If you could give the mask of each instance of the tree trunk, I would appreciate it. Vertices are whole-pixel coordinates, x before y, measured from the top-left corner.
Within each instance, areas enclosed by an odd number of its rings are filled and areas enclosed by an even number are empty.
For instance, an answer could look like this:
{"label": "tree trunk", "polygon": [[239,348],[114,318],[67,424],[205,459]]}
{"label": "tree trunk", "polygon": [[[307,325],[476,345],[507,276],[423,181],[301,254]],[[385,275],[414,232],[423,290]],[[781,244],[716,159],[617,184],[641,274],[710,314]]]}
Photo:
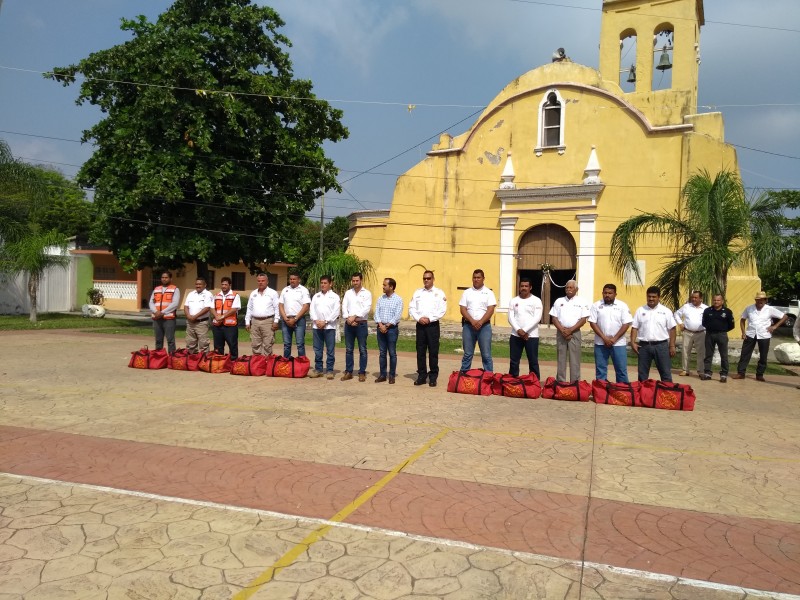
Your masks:
{"label": "tree trunk", "polygon": [[39,275],[34,273],[29,274],[28,289],[30,304],[30,323],[37,324],[37,300],[39,280]]}
{"label": "tree trunk", "polygon": [[207,262],[199,260],[196,260],[197,278],[203,278],[208,285],[208,273],[209,271]]}

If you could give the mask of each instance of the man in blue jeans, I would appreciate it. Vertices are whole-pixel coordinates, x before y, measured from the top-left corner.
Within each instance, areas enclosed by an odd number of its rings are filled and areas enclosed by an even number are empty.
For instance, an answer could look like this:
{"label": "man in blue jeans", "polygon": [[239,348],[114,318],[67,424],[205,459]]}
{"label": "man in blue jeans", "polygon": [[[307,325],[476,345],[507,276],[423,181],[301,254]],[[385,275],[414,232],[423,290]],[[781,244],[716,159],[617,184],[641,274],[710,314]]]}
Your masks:
{"label": "man in blue jeans", "polygon": [[284,347],[284,358],[291,357],[292,336],[295,336],[298,356],[305,356],[305,344],[306,316],[310,308],[310,297],[308,289],[300,284],[300,276],[292,273],[289,277],[289,285],[282,290],[279,299],[279,309]]}
{"label": "man in blue jeans", "polygon": [[372,292],[362,287],[362,273],[352,274],[351,281],[352,288],[345,292],[342,303],[342,316],[345,320],[344,331],[346,354],[346,365],[341,380],[346,381],[353,378],[354,362],[354,351],[355,341],[358,340],[359,356],[358,380],[363,383],[366,379],[367,359],[368,316],[372,306]]}
{"label": "man in blue jeans", "polygon": [[388,384],[395,384],[397,360],[396,349],[398,334],[398,325],[402,315],[403,303],[402,298],[395,293],[396,281],[391,278],[383,279],[383,294],[378,300],[375,312],[375,319],[377,327],[377,340],[379,348],[379,361],[380,375],[374,382],[379,383],[387,381],[387,352],[389,356],[388,375]]}
{"label": "man in blue jeans", "polygon": [[[320,278],[320,291],[316,293],[312,299],[310,307],[310,315],[313,325],[313,346],[315,354],[315,370],[307,376],[311,378],[316,378],[324,376],[329,380],[334,380],[335,348],[335,339],[340,313],[340,297],[331,290],[332,280],[331,276],[325,275]],[[325,371],[323,373],[323,350],[326,351]]]}
{"label": "man in blue jeans", "polygon": [[490,321],[494,313],[497,302],[494,293],[484,285],[485,275],[481,269],[475,269],[472,278],[473,286],[465,290],[459,303],[462,320],[462,341],[464,354],[462,360],[461,371],[470,370],[476,343],[480,349],[483,369],[487,371],[493,371],[493,364],[491,352],[492,331]]}
{"label": "man in blue jeans", "polygon": [[627,368],[627,344],[625,336],[633,320],[628,307],[624,302],[616,299],[617,290],[614,284],[608,283],[603,287],[601,300],[593,304],[590,309],[589,324],[595,334],[594,345],[594,354],[596,369],[595,379],[602,381],[607,381],[609,357],[613,363],[617,383],[629,383]]}

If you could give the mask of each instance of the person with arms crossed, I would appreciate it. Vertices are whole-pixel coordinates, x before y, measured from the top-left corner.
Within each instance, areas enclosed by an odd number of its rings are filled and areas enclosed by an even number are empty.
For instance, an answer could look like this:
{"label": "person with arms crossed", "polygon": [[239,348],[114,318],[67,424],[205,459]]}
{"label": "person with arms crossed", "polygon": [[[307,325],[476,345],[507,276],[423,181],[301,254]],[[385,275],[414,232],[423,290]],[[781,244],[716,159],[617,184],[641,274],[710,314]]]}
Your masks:
{"label": "person with arms crossed", "polygon": [[253,355],[271,355],[274,343],[274,332],[278,330],[280,317],[279,310],[279,297],[276,291],[268,287],[268,276],[264,272],[257,274],[257,289],[251,293],[248,301],[245,318],[245,327],[251,336],[251,346]]}
{"label": "person with arms crossed", "polygon": [[402,316],[403,304],[402,298],[395,293],[396,281],[392,278],[383,279],[383,294],[378,300],[374,316],[377,327],[377,338],[379,349],[379,376],[375,382],[380,383],[387,380],[387,352],[389,356],[388,375],[388,384],[395,384],[397,360],[396,349],[398,334],[398,325]]}
{"label": "person with arms crossed", "polygon": [[227,342],[230,358],[234,361],[238,356],[238,321],[237,316],[241,306],[240,296],[235,292],[231,290],[231,277],[222,277],[220,285],[222,290],[214,297],[214,310],[212,314],[212,328],[214,344],[214,351],[219,354],[224,354],[225,345]]}
{"label": "person with arms crossed", "polygon": [[[755,303],[745,308],[741,316],[740,325],[743,342],[739,361],[737,367],[737,372],[731,379],[744,379],[746,370],[751,358],[754,348],[758,344],[759,358],[756,369],[756,381],[765,382],[764,373],[767,366],[770,344],[772,333],[787,320],[788,315],[777,309],[767,304],[767,296],[764,291],[760,291],[754,296]],[[773,319],[779,320],[773,326]]]}
{"label": "person with arms crossed", "polygon": [[508,312],[508,321],[511,328],[511,334],[509,338],[510,354],[510,360],[509,375],[519,377],[521,357],[524,350],[528,360],[529,372],[535,374],[537,379],[540,379],[540,374],[538,358],[539,338],[539,326],[543,312],[543,306],[541,300],[531,293],[532,283],[529,278],[524,277],[519,280],[519,294],[510,301]]}
{"label": "person with arms crossed", "polygon": [[462,320],[462,332],[463,356],[461,366],[461,371],[470,370],[476,344],[480,348],[483,370],[488,371],[493,371],[493,362],[491,354],[492,331],[490,320],[494,313],[497,302],[494,293],[484,285],[485,277],[483,270],[477,269],[473,272],[472,279],[473,285],[464,291],[459,303]]}
{"label": "person with arms crossed", "polygon": [[682,334],[682,370],[679,375],[685,376],[689,375],[691,354],[693,347],[697,355],[697,372],[701,379],[704,372],[705,340],[706,332],[702,324],[703,313],[709,307],[703,303],[703,294],[699,291],[691,291],[690,300],[674,313],[674,317]]}
{"label": "person with arms crossed", "polygon": [[300,284],[300,278],[298,274],[290,274],[289,279],[289,285],[282,290],[279,299],[279,310],[285,358],[291,357],[292,336],[294,335],[296,343],[298,356],[305,356],[306,315],[310,308],[311,299],[308,289]]}
{"label": "person with arms crossed", "polygon": [[[326,376],[328,380],[334,379],[335,351],[336,331],[340,314],[340,297],[331,289],[332,283],[332,278],[325,274],[319,281],[320,291],[315,294],[311,301],[310,308],[310,314],[312,322],[313,346],[315,354],[315,371],[308,376],[312,378]],[[326,353],[325,373],[323,373],[323,348]]]}
{"label": "person with arms crossed", "polygon": [[357,339],[359,351],[359,365],[358,378],[360,382],[364,382],[366,378],[367,360],[368,315],[372,307],[372,293],[362,286],[363,275],[359,272],[352,275],[351,280],[352,287],[345,292],[342,304],[342,316],[345,320],[344,328],[346,353],[345,371],[341,378],[342,382],[353,378],[354,362],[354,346]]}
{"label": "person with arms crossed", "polygon": [[631,327],[631,347],[638,357],[638,381],[648,380],[651,363],[655,362],[661,381],[672,382],[671,365],[671,359],[676,353],[675,345],[677,324],[672,313],[667,307],[660,303],[660,288],[651,285],[646,292],[646,304],[638,309],[634,315]]}
{"label": "person with arms crossed", "polygon": [[[447,300],[443,291],[434,286],[435,277],[433,271],[427,270],[423,274],[423,287],[415,291],[409,305],[409,314],[416,322],[417,378],[413,385],[424,385],[427,381],[430,387],[436,387],[439,372],[438,359],[440,336],[440,320],[445,315],[447,308]],[[426,351],[429,358],[429,370],[426,365]]]}
{"label": "person with arms crossed", "polygon": [[602,295],[602,300],[595,302],[590,309],[589,324],[595,334],[594,343],[594,354],[596,370],[595,379],[607,382],[609,357],[614,365],[616,383],[629,383],[627,368],[627,342],[625,336],[632,323],[633,318],[626,303],[616,299],[617,289],[615,284],[609,283],[603,286]]}
{"label": "person with arms crossed", "polygon": [[724,305],[724,298],[721,294],[717,294],[712,297],[712,306],[705,309],[702,318],[702,324],[705,330],[705,354],[703,372],[700,380],[710,380],[712,376],[712,363],[715,346],[719,351],[721,360],[720,383],[726,383],[729,371],[728,344],[728,332],[735,328],[734,319],[732,311]]}
{"label": "person with arms crossed", "polygon": [[189,353],[207,352],[210,344],[208,335],[209,331],[209,320],[214,304],[214,297],[206,288],[206,282],[204,278],[196,278],[195,289],[187,295],[183,308],[186,320],[186,348]]}
{"label": "person with arms crossed", "polygon": [[[582,337],[580,329],[586,322],[589,315],[589,304],[584,299],[577,295],[578,288],[577,281],[569,280],[565,286],[565,296],[557,299],[554,303],[549,313],[557,330],[556,338],[557,360],[557,380],[573,382],[580,380],[581,342]],[[570,378],[566,380],[567,366],[568,361]]]}
{"label": "person with arms crossed", "polygon": [[154,288],[149,301],[149,306],[155,334],[155,349],[159,350],[163,348],[165,336],[167,340],[168,351],[171,355],[176,349],[175,335],[176,323],[176,312],[180,304],[180,290],[172,282],[172,274],[165,270],[161,275],[161,285]]}

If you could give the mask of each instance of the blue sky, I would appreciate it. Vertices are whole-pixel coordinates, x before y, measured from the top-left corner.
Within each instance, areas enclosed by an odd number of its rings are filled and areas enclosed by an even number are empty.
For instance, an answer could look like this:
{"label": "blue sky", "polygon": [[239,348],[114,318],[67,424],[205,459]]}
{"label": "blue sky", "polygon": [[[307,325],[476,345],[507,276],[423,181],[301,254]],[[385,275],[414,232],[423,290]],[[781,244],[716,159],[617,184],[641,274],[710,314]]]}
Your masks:
{"label": "blue sky", "polygon": [[[555,48],[564,47],[573,61],[597,68],[602,0],[570,0],[543,2],[524,0],[276,0],[270,3],[287,23],[284,32],[294,43],[290,51],[296,76],[313,80],[316,94],[344,111],[351,138],[326,149],[339,166],[346,193],[332,193],[326,202],[326,217],[346,214],[354,210],[389,208],[396,178],[422,158],[442,130],[459,135],[473,123],[475,116],[506,84],[527,71],[548,62]],[[796,76],[800,45],[800,3],[796,0],[705,0],[706,25],[701,34],[700,112],[721,109],[725,118],[727,141],[737,144],[743,179],[749,188],[800,188],[800,78]],[[169,0],[0,0],[0,137],[9,143],[15,155],[33,162],[51,163],[71,178],[91,153],[91,146],[56,139],[79,140],[82,131],[101,117],[90,105],[76,106],[77,86],[66,88],[42,78],[39,72],[76,62],[90,53],[125,41],[127,34],[119,30],[119,18],[143,14],[153,20],[170,5]],[[390,159],[371,173],[358,174]]]}

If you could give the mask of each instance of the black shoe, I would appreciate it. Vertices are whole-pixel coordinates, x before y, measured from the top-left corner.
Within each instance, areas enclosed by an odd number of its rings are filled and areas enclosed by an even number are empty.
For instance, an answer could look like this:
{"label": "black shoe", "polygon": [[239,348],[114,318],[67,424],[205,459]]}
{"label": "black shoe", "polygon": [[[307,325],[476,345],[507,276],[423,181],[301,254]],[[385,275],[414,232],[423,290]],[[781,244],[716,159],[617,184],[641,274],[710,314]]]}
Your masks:
{"label": "black shoe", "polygon": [[419,378],[414,381],[414,385],[417,386],[423,385],[426,383],[426,379],[424,378]]}
{"label": "black shoe", "polygon": [[431,379],[429,382],[429,386],[432,387],[436,387],[437,385],[437,380],[435,379]]}
{"label": "black shoe", "polygon": [[388,379],[384,376],[378,376],[380,377],[376,378],[375,383],[380,383],[388,381],[386,380]]}

